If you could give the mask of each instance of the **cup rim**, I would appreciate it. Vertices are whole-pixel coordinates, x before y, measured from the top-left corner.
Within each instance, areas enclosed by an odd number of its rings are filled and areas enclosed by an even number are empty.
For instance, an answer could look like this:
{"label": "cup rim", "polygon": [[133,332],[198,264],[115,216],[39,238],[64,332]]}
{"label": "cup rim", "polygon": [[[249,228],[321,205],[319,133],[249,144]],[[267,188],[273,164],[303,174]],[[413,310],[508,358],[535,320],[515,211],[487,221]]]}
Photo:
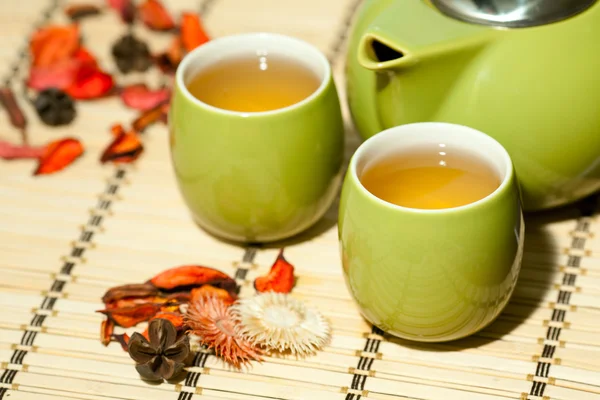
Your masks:
{"label": "cup rim", "polygon": [[[306,41],[290,36],[282,34],[270,32],[253,32],[251,33],[243,33],[224,36],[214,39],[198,47],[185,55],[177,68],[175,75],[175,83],[185,98],[197,106],[208,110],[214,112],[226,115],[248,118],[274,115],[291,111],[299,108],[311,102],[323,93],[328,85],[332,75],[331,67],[327,58],[317,47]],[[272,110],[256,112],[249,112],[229,110],[216,107],[206,103],[198,99],[190,93],[184,81],[184,75],[186,71],[196,58],[200,57],[204,54],[210,53],[216,51],[221,47],[240,40],[252,40],[258,43],[269,39],[273,39],[281,41],[286,41],[295,45],[303,47],[314,54],[323,67],[324,73],[319,86],[315,91],[305,98],[298,102],[288,106]]]}
{"label": "cup rim", "polygon": [[[464,125],[442,122],[418,122],[393,127],[382,131],[369,138],[360,145],[353,155],[349,166],[349,170],[361,193],[377,203],[389,209],[420,214],[439,214],[460,212],[472,209],[490,201],[506,189],[513,179],[514,175],[514,167],[510,156],[505,148],[495,139],[479,130]],[[402,206],[391,203],[376,196],[369,191],[362,183],[357,173],[357,164],[367,150],[377,142],[386,140],[394,136],[415,135],[412,129],[417,126],[422,127],[428,127],[436,129],[442,129],[446,128],[459,129],[466,134],[472,136],[478,136],[481,140],[486,141],[492,146],[496,148],[505,166],[503,173],[504,175],[500,184],[495,190],[479,200],[461,206],[438,209],[422,209]]]}

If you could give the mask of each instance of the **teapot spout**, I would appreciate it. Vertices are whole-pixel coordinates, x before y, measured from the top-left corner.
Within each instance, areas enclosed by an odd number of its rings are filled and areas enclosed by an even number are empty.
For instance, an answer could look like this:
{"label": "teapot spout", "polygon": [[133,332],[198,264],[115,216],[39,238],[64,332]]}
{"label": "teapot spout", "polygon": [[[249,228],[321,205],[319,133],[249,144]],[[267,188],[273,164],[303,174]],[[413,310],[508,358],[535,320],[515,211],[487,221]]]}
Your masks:
{"label": "teapot spout", "polygon": [[448,97],[449,93],[457,81],[469,70],[469,66],[486,47],[499,35],[500,31],[490,27],[468,23],[456,20],[443,14],[423,0],[391,1],[386,9],[374,18],[364,32],[358,43],[357,60],[362,67],[376,72],[377,112],[383,127],[434,119]]}

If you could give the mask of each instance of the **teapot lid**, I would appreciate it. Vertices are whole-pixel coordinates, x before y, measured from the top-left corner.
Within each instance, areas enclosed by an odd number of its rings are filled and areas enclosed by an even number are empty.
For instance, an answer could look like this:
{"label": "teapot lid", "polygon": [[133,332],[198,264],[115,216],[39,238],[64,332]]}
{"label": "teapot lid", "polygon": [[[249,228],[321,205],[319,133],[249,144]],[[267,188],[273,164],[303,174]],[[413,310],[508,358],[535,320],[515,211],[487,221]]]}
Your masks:
{"label": "teapot lid", "polygon": [[434,6],[438,8],[442,13],[460,20],[478,24],[512,28],[518,28],[542,25],[559,21],[571,17],[584,11],[594,4],[597,0],[431,0]]}

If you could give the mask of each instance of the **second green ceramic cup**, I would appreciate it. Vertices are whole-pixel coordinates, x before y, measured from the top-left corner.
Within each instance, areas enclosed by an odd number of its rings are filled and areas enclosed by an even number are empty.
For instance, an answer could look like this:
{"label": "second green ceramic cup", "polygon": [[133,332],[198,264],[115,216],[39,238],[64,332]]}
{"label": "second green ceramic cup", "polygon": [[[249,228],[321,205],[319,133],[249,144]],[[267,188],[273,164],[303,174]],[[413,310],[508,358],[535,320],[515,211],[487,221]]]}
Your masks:
{"label": "second green ceramic cup", "polygon": [[[340,207],[339,233],[343,267],[347,285],[367,320],[390,334],[415,341],[447,341],[467,336],[483,328],[495,319],[506,305],[516,284],[523,252],[524,228],[519,191],[511,160],[503,147],[491,137],[468,127],[443,123],[417,123],[391,128],[365,141],[353,156],[344,182]],[[417,146],[439,146],[471,153],[486,161],[497,173],[502,183],[492,194],[471,204],[454,208],[431,210],[406,208],[389,203],[374,196],[361,184],[360,176],[371,163],[397,152],[409,152]]]}
{"label": "second green ceramic cup", "polygon": [[[250,242],[267,242],[290,237],[310,227],[324,214],[335,198],[341,178],[340,170],[343,159],[344,131],[338,96],[329,64],[325,56],[310,44],[290,37],[267,33],[251,33],[218,38],[199,47],[186,56],[178,68],[170,117],[172,161],[179,187],[185,201],[199,225],[216,236],[235,241]],[[223,59],[241,57],[261,57],[275,55],[290,58],[312,70],[321,79],[321,85],[312,95],[291,106],[272,111],[244,113],[215,108],[192,97],[185,85],[200,70]]]}

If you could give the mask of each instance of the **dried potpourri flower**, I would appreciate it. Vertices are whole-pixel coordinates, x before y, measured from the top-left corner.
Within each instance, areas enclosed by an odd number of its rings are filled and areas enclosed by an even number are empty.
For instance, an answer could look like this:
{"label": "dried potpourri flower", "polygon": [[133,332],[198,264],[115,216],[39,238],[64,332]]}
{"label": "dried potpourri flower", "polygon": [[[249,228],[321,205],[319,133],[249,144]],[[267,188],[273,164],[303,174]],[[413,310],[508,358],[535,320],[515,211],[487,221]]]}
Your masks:
{"label": "dried potpourri flower", "polygon": [[238,334],[236,326],[239,322],[234,315],[230,307],[219,298],[212,296],[205,297],[203,296],[190,303],[189,307],[184,318],[185,322],[190,328],[192,333],[198,336],[201,344],[204,345],[210,349],[214,349],[216,355],[234,367],[238,368],[252,360],[262,361],[261,350],[256,347],[243,337]]}
{"label": "dried potpourri flower", "polygon": [[6,86],[0,88],[0,102],[7,113],[9,117],[12,126],[18,129],[21,133],[22,140],[25,145],[28,141],[26,129],[27,127],[27,120],[15,97],[14,93],[10,87]]}
{"label": "dried potpourri flower", "polygon": [[92,4],[72,4],[65,7],[64,11],[67,16],[73,21],[77,21],[90,16],[98,15],[102,12],[100,8]]}
{"label": "dried potpourri flower", "polygon": [[138,13],[142,21],[149,29],[159,31],[168,31],[175,28],[175,23],[172,17],[160,1],[156,0],[144,0],[138,7]]}
{"label": "dried potpourri flower", "polygon": [[177,330],[169,320],[163,318],[159,318],[150,322],[148,333],[149,339],[136,332],[131,337],[128,343],[128,351],[130,356],[136,363],[136,369],[141,376],[145,379],[152,380],[168,380],[180,373],[185,365],[184,363],[190,352],[189,336],[183,334],[178,337]]}
{"label": "dried potpourri flower", "polygon": [[162,88],[153,90],[148,88],[146,84],[140,83],[142,84],[137,84],[129,85],[121,89],[120,95],[124,104],[131,108],[143,111],[146,111],[154,108],[170,100],[171,92],[169,88]]}
{"label": "dried potpourri flower", "polygon": [[295,282],[293,265],[286,260],[283,255],[283,249],[281,249],[275,262],[266,276],[259,277],[255,279],[254,284],[255,289],[259,292],[266,292],[271,291],[281,293],[287,293],[291,292]]}
{"label": "dried potpourri flower", "polygon": [[286,294],[280,293],[268,292],[253,297],[240,300],[231,307],[232,313],[240,322],[236,329],[238,334],[250,343],[268,351],[277,351],[281,352],[288,351],[297,356],[306,356],[314,352],[326,344],[330,336],[330,328],[324,317],[316,310],[307,307],[301,302]]}
{"label": "dried potpourri flower", "polygon": [[54,88],[49,88],[40,92],[34,102],[35,108],[41,120],[47,125],[54,126],[66,125],[72,122],[76,115],[75,105],[72,98],[62,90]]}
{"label": "dried potpourri flower", "polygon": [[123,73],[128,73],[133,71],[140,72],[144,72],[148,70],[152,64],[152,58],[147,44],[130,33],[121,37],[112,47],[112,54],[118,69]]}
{"label": "dried potpourri flower", "polygon": [[102,154],[100,159],[101,163],[111,162],[116,163],[130,163],[136,160],[140,156],[143,151],[143,146],[139,138],[138,133],[134,130],[127,132],[121,127],[121,132],[113,136],[115,136],[113,140]]}

